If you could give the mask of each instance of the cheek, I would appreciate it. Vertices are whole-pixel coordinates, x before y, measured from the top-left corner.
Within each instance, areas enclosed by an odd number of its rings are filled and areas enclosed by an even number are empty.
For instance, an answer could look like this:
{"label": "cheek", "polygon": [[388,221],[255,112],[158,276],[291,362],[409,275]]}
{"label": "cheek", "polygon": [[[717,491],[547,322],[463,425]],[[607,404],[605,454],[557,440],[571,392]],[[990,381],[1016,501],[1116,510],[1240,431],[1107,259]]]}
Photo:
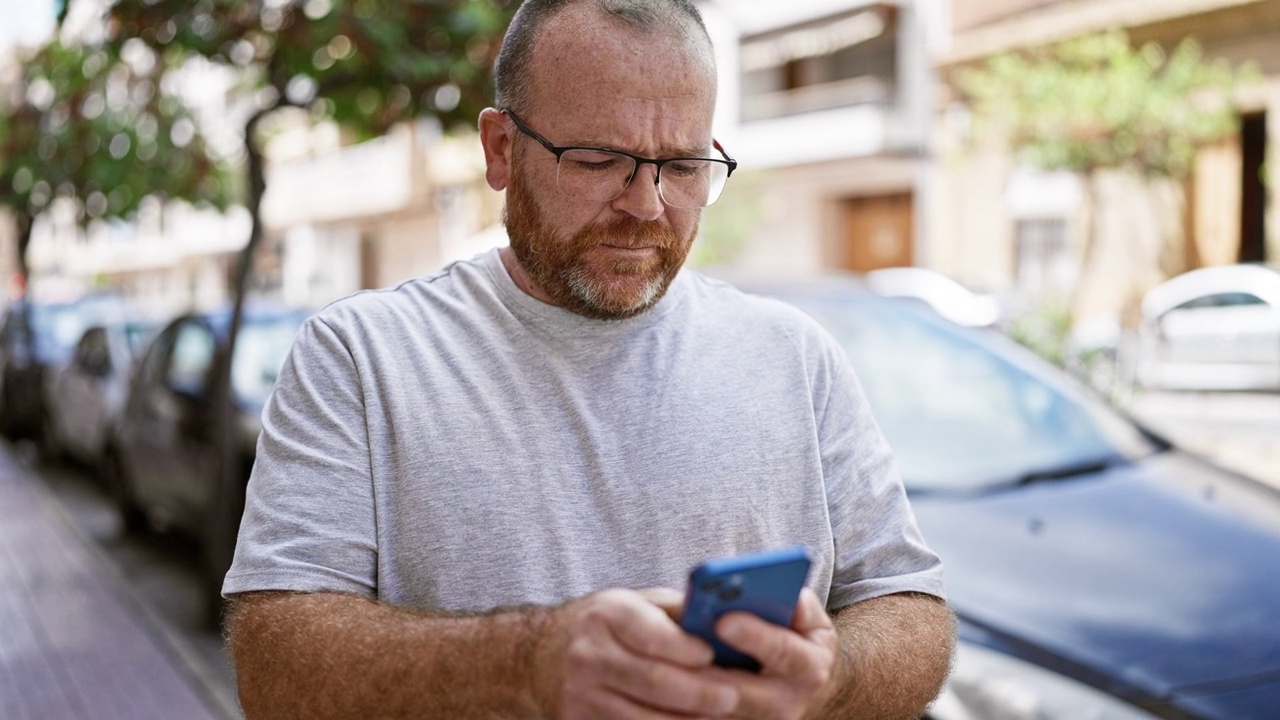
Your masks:
{"label": "cheek", "polygon": [[699,227],[702,211],[681,211],[668,208],[666,215],[667,220],[675,234],[687,242],[692,241]]}

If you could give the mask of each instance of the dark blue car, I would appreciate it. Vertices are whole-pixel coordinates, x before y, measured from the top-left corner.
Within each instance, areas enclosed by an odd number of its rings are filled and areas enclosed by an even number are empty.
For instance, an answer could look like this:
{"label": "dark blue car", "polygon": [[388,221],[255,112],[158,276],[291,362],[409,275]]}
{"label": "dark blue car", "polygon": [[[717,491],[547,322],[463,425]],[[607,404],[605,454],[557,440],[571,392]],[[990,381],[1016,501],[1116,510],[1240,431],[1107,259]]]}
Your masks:
{"label": "dark blue car", "polygon": [[853,283],[833,280],[788,287],[756,287],[801,307],[828,328],[846,349],[898,460],[922,531],[944,560],[950,600],[960,619],[958,660],[945,692],[930,712],[934,720],[1005,718],[1159,718],[1240,720],[1280,718],[1280,491],[1180,450],[1137,425],[1059,371],[994,331],[961,328],[919,306],[874,296]]}
{"label": "dark blue car", "polygon": [[[262,409],[300,326],[309,314],[307,310],[252,303],[246,305],[243,322],[232,353],[229,344],[230,311],[184,315],[167,324],[151,341],[135,369],[125,404],[108,442],[102,467],[127,529],[176,528],[187,532],[199,542],[203,557],[202,576],[210,623],[219,620],[221,581],[230,565],[244,500],[245,487],[254,459]],[[216,381],[220,377],[230,378],[230,419],[220,428]]]}

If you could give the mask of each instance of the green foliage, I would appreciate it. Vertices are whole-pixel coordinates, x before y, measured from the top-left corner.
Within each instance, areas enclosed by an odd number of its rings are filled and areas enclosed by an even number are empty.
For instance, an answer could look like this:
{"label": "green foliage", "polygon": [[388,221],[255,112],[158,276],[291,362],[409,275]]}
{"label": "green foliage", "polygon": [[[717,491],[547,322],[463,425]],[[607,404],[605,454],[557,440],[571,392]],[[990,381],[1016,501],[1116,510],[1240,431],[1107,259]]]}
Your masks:
{"label": "green foliage", "polygon": [[70,199],[79,210],[79,222],[130,216],[148,194],[226,206],[231,201],[232,185],[224,167],[210,158],[195,121],[180,101],[160,90],[158,73],[144,63],[127,63],[114,49],[64,45],[55,40],[24,59],[21,84],[9,99],[0,98],[0,203],[28,218],[38,217],[57,198]]}
{"label": "green foliage", "polygon": [[1169,53],[1153,42],[1135,49],[1124,33],[1118,31],[1076,39],[1056,45],[996,56],[980,67],[959,73],[959,86],[972,102],[977,128],[1003,137],[1024,162],[1049,170],[1069,170],[1087,173],[1100,168],[1133,167],[1144,173],[1179,178],[1189,173],[1196,149],[1236,131],[1237,118],[1233,101],[1235,87],[1256,77],[1251,67],[1235,69],[1224,61],[1206,62],[1195,39],[1184,39]]}
{"label": "green foliage", "polygon": [[723,196],[704,211],[700,235],[691,252],[690,262],[695,265],[705,267],[729,264],[741,254],[747,239],[759,224],[763,211],[766,173],[759,171],[739,170],[731,178]]}
{"label": "green foliage", "polygon": [[1072,324],[1072,314],[1069,306],[1061,303],[1045,302],[1020,315],[1012,321],[1007,329],[1007,334],[1018,343],[1028,348],[1043,358],[1059,366],[1064,366],[1067,360],[1067,348],[1068,338]]}
{"label": "green foliage", "polygon": [[435,115],[447,126],[458,124],[474,126],[475,118],[491,97],[488,72],[516,3],[509,0],[282,0],[259,2],[228,0],[118,0],[111,6],[112,34],[118,44],[135,38],[160,56],[167,67],[179,67],[188,57],[199,56],[242,72],[249,90],[269,89],[261,111],[284,105],[310,108],[314,118],[333,118],[360,139],[380,135],[396,123],[420,115]]}

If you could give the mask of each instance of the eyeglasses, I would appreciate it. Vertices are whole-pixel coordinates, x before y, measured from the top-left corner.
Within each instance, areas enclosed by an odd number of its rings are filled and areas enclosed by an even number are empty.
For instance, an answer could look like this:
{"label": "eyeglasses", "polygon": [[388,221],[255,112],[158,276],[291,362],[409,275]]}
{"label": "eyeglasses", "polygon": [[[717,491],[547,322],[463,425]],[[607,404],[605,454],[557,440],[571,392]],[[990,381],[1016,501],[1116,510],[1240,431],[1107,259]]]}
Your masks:
{"label": "eyeglasses", "polygon": [[620,196],[627,188],[641,165],[652,164],[656,167],[655,182],[661,199],[667,206],[683,209],[693,209],[707,207],[716,201],[723,190],[728,178],[737,167],[737,161],[727,154],[717,140],[712,143],[723,159],[699,158],[675,158],[653,159],[613,150],[592,147],[556,146],[531,129],[510,110],[501,110],[510,118],[521,133],[531,138],[557,157],[557,186],[565,194],[592,202],[608,202]]}

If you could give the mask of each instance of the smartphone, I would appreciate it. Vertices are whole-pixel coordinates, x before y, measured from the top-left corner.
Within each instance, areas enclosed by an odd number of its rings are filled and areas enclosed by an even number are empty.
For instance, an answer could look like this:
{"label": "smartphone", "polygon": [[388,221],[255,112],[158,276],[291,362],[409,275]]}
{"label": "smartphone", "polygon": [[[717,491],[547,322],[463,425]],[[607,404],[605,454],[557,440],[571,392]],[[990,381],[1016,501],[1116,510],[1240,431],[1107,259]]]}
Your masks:
{"label": "smartphone", "polygon": [[696,566],[690,573],[680,624],[683,629],[706,640],[715,650],[715,663],[720,666],[758,671],[761,666],[755,659],[724,644],[715,634],[714,626],[720,616],[729,611],[748,611],[770,622],[787,627],[792,624],[798,599],[810,566],[810,559],[804,547],[795,546],[780,549],[708,560]]}

